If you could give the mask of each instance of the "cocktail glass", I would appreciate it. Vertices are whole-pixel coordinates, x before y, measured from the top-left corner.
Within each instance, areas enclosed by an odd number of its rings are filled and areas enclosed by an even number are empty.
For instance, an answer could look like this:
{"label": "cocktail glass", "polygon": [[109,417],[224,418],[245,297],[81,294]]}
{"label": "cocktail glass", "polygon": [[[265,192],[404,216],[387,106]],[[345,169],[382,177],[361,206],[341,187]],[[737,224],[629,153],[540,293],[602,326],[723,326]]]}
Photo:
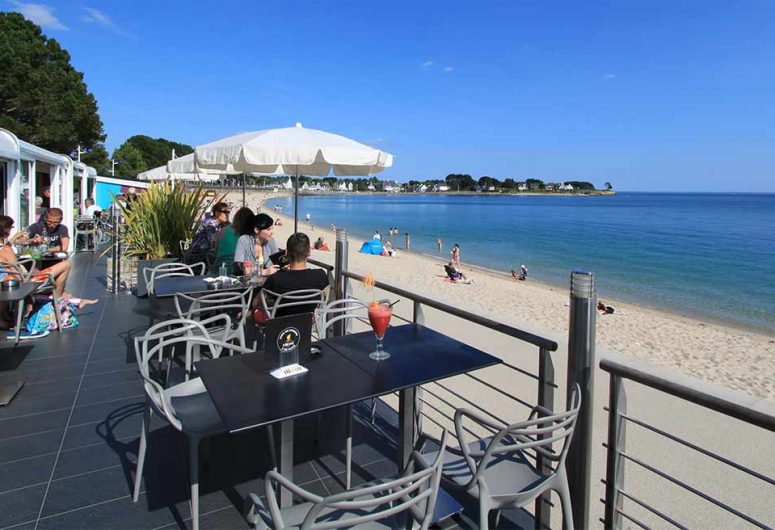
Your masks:
{"label": "cocktail glass", "polygon": [[390,354],[383,349],[383,339],[390,322],[392,315],[392,309],[388,300],[382,300],[377,303],[371,305],[368,309],[368,317],[374,332],[377,339],[377,345],[376,350],[369,354],[371,359],[379,361],[390,358]]}

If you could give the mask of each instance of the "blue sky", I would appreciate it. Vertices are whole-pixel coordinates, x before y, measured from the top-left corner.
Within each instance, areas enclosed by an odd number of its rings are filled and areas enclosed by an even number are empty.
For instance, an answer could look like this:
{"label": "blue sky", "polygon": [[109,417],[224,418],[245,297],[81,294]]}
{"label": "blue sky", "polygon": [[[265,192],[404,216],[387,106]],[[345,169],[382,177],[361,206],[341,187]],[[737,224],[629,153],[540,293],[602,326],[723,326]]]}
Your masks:
{"label": "blue sky", "polygon": [[97,98],[111,151],[131,135],[144,134],[196,145],[239,132],[295,125],[328,130],[384,149],[396,155],[395,166],[382,175],[399,180],[441,178],[452,172],[550,181],[588,180],[599,186],[608,180],[619,190],[704,190],[775,191],[775,1],[597,1],[490,2],[252,1],[195,2],[189,1],[76,2],[0,0],[1,8],[25,12],[71,53],[73,63]]}

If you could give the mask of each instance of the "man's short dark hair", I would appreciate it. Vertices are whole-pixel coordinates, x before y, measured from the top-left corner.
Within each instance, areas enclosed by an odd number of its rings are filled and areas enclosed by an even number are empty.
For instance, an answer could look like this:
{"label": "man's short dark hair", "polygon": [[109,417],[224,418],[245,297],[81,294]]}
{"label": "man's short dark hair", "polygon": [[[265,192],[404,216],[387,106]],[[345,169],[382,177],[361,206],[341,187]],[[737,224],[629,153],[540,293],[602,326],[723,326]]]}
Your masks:
{"label": "man's short dark hair", "polygon": [[59,208],[50,208],[47,213],[47,215],[49,215],[53,217],[53,218],[57,218],[62,219],[63,217],[63,211]]}
{"label": "man's short dark hair", "polygon": [[219,202],[215,203],[212,209],[212,214],[216,217],[219,213],[224,212],[224,213],[229,211],[229,207],[227,203],[225,202]]}
{"label": "man's short dark hair", "polygon": [[310,251],[310,238],[305,234],[300,232],[291,235],[287,240],[286,249],[287,257],[291,263],[298,263],[306,260]]}

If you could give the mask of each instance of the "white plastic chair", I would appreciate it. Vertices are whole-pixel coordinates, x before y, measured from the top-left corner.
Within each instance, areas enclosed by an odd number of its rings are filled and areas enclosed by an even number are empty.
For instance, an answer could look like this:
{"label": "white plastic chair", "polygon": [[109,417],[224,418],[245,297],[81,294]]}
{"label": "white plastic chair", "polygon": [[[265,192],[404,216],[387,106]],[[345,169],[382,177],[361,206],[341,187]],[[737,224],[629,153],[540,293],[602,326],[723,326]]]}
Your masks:
{"label": "white plastic chair", "polygon": [[233,292],[220,292],[210,293],[197,297],[179,293],[175,295],[175,305],[179,318],[200,321],[216,315],[232,315],[232,324],[225,326],[215,324],[207,326],[207,330],[211,337],[222,342],[229,342],[236,340],[240,346],[246,347],[245,327],[249,316],[254,289],[250,288],[241,293]]}
{"label": "white plastic chair", "polygon": [[179,263],[165,263],[152,268],[147,268],[143,270],[143,274],[149,298],[152,313],[151,318],[151,324],[156,320],[164,320],[175,318],[177,314],[174,303],[172,299],[164,300],[159,299],[156,295],[154,286],[156,281],[163,278],[170,277],[199,276],[204,274],[206,270],[206,264],[202,262],[190,265]]}
{"label": "white plastic chair", "polygon": [[[279,316],[298,313],[314,312],[323,307],[326,301],[326,292],[328,288],[322,289],[304,289],[292,291],[284,293],[277,293],[264,288],[260,292],[260,297],[263,310],[269,319]],[[270,306],[269,302],[270,299],[275,301]]]}
{"label": "white plastic chair", "polygon": [[[485,530],[489,528],[488,516],[490,511],[524,506],[549,490],[557,491],[561,501],[564,527],[573,529],[571,505],[565,462],[581,403],[581,388],[576,384],[571,395],[571,406],[567,411],[555,413],[539,406],[534,407],[526,421],[504,426],[468,409],[458,409],[455,414],[455,428],[460,448],[448,448],[444,453],[443,475],[442,480],[446,488],[464,491],[479,500],[479,528]],[[497,431],[494,436],[471,441],[463,426],[465,418],[489,430]],[[554,470],[546,473],[538,469],[525,451],[531,451],[554,463]],[[435,461],[440,451],[424,454],[424,458]],[[553,450],[553,444],[561,444],[559,452]]]}
{"label": "white plastic chair", "polygon": [[[236,345],[216,341],[210,338],[201,323],[180,320],[169,330],[169,323],[162,323],[149,329],[144,336],[135,338],[135,350],[146,397],[132,501],[137,502],[139,497],[152,413],[156,413],[174,428],[187,436],[189,451],[189,475],[191,483],[191,504],[192,526],[197,530],[199,523],[199,472],[199,443],[200,439],[227,431],[200,378],[191,379],[165,388],[161,383],[160,371],[166,354],[173,351],[176,345],[181,344],[187,348],[194,344],[207,347],[215,358],[224,349],[247,354],[246,349]],[[192,336],[188,333],[194,328],[202,335]],[[161,362],[153,367],[152,361],[158,358]]]}
{"label": "white plastic chair", "polygon": [[[4,269],[8,274],[17,275],[23,283],[32,281],[32,276],[38,276],[43,273],[33,273],[33,268],[35,265],[35,260],[31,258],[21,258],[15,263],[4,261],[0,261],[0,268]],[[32,296],[39,294],[51,294],[51,301],[56,319],[57,330],[61,333],[61,323],[59,315],[59,300],[56,290],[54,275],[48,272],[46,280],[39,282],[36,288],[29,294]],[[15,331],[15,338],[14,347],[18,346],[20,339],[21,327],[25,310],[25,299],[19,299],[17,306],[17,319]]]}
{"label": "white plastic chair", "polygon": [[[269,510],[255,493],[250,495],[248,501],[248,521],[258,530],[310,529],[319,530],[344,528],[369,529],[386,529],[411,528],[410,522],[418,522],[421,529],[425,530],[431,525],[438,492],[441,474],[442,455],[446,446],[446,430],[441,437],[441,452],[432,464],[414,471],[413,463],[421,461],[421,455],[415,451],[406,470],[398,477],[366,484],[354,490],[324,497],[312,493],[298,486],[276,471],[268,472],[265,479],[266,503]],[[286,488],[301,500],[300,504],[280,509],[277,496],[276,488]],[[404,521],[397,515],[404,515],[409,521]]]}

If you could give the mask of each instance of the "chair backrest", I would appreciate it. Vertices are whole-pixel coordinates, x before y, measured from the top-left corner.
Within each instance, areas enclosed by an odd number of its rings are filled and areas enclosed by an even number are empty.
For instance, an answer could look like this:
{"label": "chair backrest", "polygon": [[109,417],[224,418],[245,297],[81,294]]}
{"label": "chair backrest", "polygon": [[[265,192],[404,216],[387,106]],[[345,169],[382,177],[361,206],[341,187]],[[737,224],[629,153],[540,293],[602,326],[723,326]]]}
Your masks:
{"label": "chair backrest", "polygon": [[200,321],[219,314],[227,314],[235,321],[245,322],[249,315],[254,291],[251,287],[242,292],[215,292],[196,297],[181,293],[175,293],[175,304],[178,314],[181,318]]}
{"label": "chair backrest", "polygon": [[[484,449],[472,450],[465,441],[467,439],[462,422],[463,417],[467,416],[481,423],[492,425],[479,415],[467,409],[459,409],[455,415],[455,427],[463,454],[472,474],[468,487],[473,486],[493,459],[501,455],[518,452],[530,449],[548,460],[558,462],[555,469],[564,465],[581,404],[581,389],[577,383],[571,393],[570,406],[566,411],[556,413],[539,406],[534,407],[528,420],[512,424],[500,429],[494,437],[486,444]],[[554,444],[561,444],[559,452],[553,449]]]}
{"label": "chair backrest", "polygon": [[202,262],[191,265],[176,262],[174,263],[165,263],[152,268],[147,268],[143,270],[143,275],[145,280],[148,293],[152,295],[155,294],[153,287],[155,281],[164,277],[183,276],[192,276],[203,275],[206,269],[206,264]]}
{"label": "chair backrest", "polygon": [[356,298],[346,298],[339,300],[334,300],[329,302],[324,306],[315,311],[315,318],[317,334],[320,339],[325,338],[327,330],[337,322],[345,321],[348,325],[354,320],[367,319],[368,304]]}
{"label": "chair backrest", "polygon": [[459,273],[451,267],[448,265],[444,265],[444,267],[445,271],[449,278],[455,280],[459,277]]}
{"label": "chair backrest", "polygon": [[[174,319],[159,323],[148,329],[144,335],[134,338],[136,358],[146,394],[157,411],[161,414],[178,430],[182,428],[170,401],[170,393],[161,383],[161,366],[166,360],[169,364],[179,344],[186,349],[186,369],[190,369],[191,362],[190,355],[191,350],[190,346],[197,345],[209,348],[211,356],[216,357],[225,349],[242,353],[251,351],[236,345],[213,340],[206,331],[206,323],[185,319]],[[228,315],[221,315],[217,317],[227,325],[231,324]],[[154,359],[158,359],[159,367],[154,367],[151,363]]]}
{"label": "chair backrest", "polygon": [[[34,259],[30,258],[21,258],[15,263],[0,260],[0,268],[4,269],[6,273],[14,274],[19,276],[21,281],[29,281],[32,274],[33,267],[35,263]],[[28,267],[24,267],[26,263]]]}
{"label": "chair backrest", "polygon": [[[265,482],[267,504],[275,528],[287,528],[277,501],[276,485],[287,488],[304,502],[308,502],[312,504],[299,528],[306,530],[323,530],[350,527],[387,519],[402,513],[417,520],[421,529],[427,529],[431,524],[441,478],[441,471],[446,444],[447,436],[446,429],[441,435],[440,450],[434,462],[429,467],[409,465],[400,477],[387,481],[382,481],[341,493],[325,497],[313,494],[296,485],[274,470],[267,474]],[[422,463],[422,458],[415,451],[411,463]]]}
{"label": "chair backrest", "polygon": [[[268,318],[273,318],[277,316],[288,316],[293,314],[308,313],[313,313],[324,305],[326,301],[326,293],[327,289],[304,289],[292,291],[284,293],[276,293],[264,288],[260,292],[262,307]],[[270,307],[267,299],[273,299],[274,302]]]}

